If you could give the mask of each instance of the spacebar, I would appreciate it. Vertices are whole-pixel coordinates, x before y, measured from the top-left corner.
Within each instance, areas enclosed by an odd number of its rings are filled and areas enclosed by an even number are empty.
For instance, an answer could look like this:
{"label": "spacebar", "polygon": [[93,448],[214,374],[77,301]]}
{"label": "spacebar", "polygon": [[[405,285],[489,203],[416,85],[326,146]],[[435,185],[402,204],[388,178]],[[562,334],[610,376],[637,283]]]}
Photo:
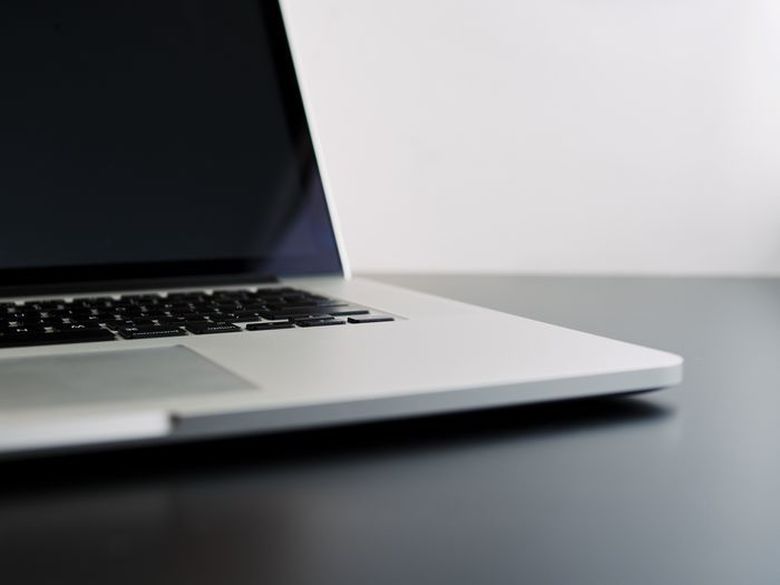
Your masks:
{"label": "spacebar", "polygon": [[0,332],[0,348],[42,345],[84,342],[115,340],[115,336],[109,331],[104,329],[83,329],[85,330],[67,331],[60,331],[37,333],[9,334]]}

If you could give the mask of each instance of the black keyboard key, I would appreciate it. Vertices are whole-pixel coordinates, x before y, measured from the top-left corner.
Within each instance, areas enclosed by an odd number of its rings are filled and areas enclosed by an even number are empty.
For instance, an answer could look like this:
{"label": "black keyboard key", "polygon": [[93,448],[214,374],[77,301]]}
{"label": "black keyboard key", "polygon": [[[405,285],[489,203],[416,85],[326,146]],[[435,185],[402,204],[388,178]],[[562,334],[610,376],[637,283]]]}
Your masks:
{"label": "black keyboard key", "polygon": [[363,316],[356,316],[348,318],[349,323],[353,323],[357,324],[364,323],[370,323],[385,322],[394,321],[394,318],[386,315],[367,315]]}
{"label": "black keyboard key", "polygon": [[199,315],[197,319],[188,319],[188,321],[201,321],[206,320],[212,322],[230,322],[230,317],[232,317],[232,314],[223,313],[219,312],[204,312]]}
{"label": "black keyboard key", "polygon": [[173,303],[166,303],[162,306],[163,310],[170,312],[188,312],[192,310],[192,305],[187,303],[180,303],[177,302]]}
{"label": "black keyboard key", "polygon": [[75,299],[71,302],[66,304],[66,307],[72,310],[106,309],[114,306],[119,302],[109,297],[100,297],[102,298],[80,299]]}
{"label": "black keyboard key", "polygon": [[270,312],[263,312],[259,314],[263,318],[267,320],[284,320],[305,319],[316,318],[318,315],[313,315],[307,312]]}
{"label": "black keyboard key", "polygon": [[331,318],[316,318],[312,319],[298,320],[294,323],[301,327],[314,327],[323,326],[338,325],[342,325],[346,323],[344,320],[339,320]]}
{"label": "black keyboard key", "polygon": [[212,297],[220,301],[238,299],[244,298],[252,294],[248,291],[242,290],[216,290],[212,292]]}
{"label": "black keyboard key", "polygon": [[40,320],[40,312],[30,310],[18,311],[10,315],[17,320],[21,320],[34,321]]}
{"label": "black keyboard key", "polygon": [[145,318],[152,319],[160,319],[169,317],[169,314],[165,312],[157,310],[150,310],[145,313]]}
{"label": "black keyboard key", "polygon": [[235,323],[250,322],[257,321],[258,317],[257,313],[253,312],[236,312],[228,321]]}
{"label": "black keyboard key", "polygon": [[345,307],[347,308],[330,310],[329,313],[330,315],[335,317],[340,316],[346,316],[365,315],[369,314],[369,310],[358,308]]}
{"label": "black keyboard key", "polygon": [[69,324],[64,324],[54,328],[56,332],[76,332],[76,333],[87,330],[93,330],[106,331],[98,324],[80,324],[71,323]]}
{"label": "black keyboard key", "polygon": [[309,303],[302,304],[296,305],[290,305],[286,303],[270,302],[266,305],[269,311],[301,310],[304,310],[310,308],[316,308],[316,305]]}
{"label": "black keyboard key", "polygon": [[186,335],[186,333],[182,328],[165,325],[151,325],[149,326],[125,327],[118,330],[119,335],[126,339],[140,339],[179,336]]}
{"label": "black keyboard key", "polygon": [[110,296],[100,296],[98,297],[82,297],[73,299],[73,303],[79,302],[83,303],[94,304],[111,303],[117,300]]}
{"label": "black keyboard key", "polygon": [[107,320],[102,324],[106,327],[112,330],[116,331],[123,328],[134,327],[135,325],[132,321],[120,319],[115,320]]}
{"label": "black keyboard key", "polygon": [[331,310],[327,308],[308,306],[310,307],[278,310],[260,313],[263,317],[269,320],[277,320],[293,318],[305,318],[321,316],[330,316]]}
{"label": "black keyboard key", "polygon": [[85,319],[81,320],[71,320],[70,324],[66,324],[60,320],[47,320],[40,323],[45,326],[48,326],[59,329],[66,329],[70,328],[75,330],[78,329],[97,329],[101,327],[99,320],[95,319]]}
{"label": "black keyboard key", "polygon": [[343,301],[327,299],[326,300],[316,301],[312,302],[317,306],[323,308],[347,307],[350,304]]}
{"label": "black keyboard key", "polygon": [[205,320],[204,315],[200,313],[187,312],[183,313],[173,313],[174,317],[180,318],[187,322],[194,321],[201,321]]}
{"label": "black keyboard key", "polygon": [[175,292],[166,294],[166,299],[173,301],[178,301],[183,302],[185,301],[198,300],[198,301],[207,299],[211,296],[207,293],[202,291],[197,291],[193,292]]}
{"label": "black keyboard key", "polygon": [[34,334],[46,332],[43,326],[39,324],[17,324],[16,326],[12,326],[7,329],[8,334]]}
{"label": "black keyboard key", "polygon": [[205,334],[220,333],[239,332],[243,330],[239,327],[227,322],[207,322],[193,323],[191,322],[186,324],[186,329],[192,333],[198,335]]}
{"label": "black keyboard key", "polygon": [[290,322],[264,322],[260,323],[251,323],[246,326],[246,331],[261,331],[279,329],[285,329],[294,328],[294,324]]}
{"label": "black keyboard key", "polygon": [[73,330],[46,332],[15,333],[5,330],[0,333],[0,348],[72,343],[85,342],[93,342],[114,340],[115,336],[109,331],[105,329],[82,329],[78,330]]}
{"label": "black keyboard key", "polygon": [[146,294],[133,294],[123,295],[120,297],[120,301],[123,301],[135,303],[153,302],[158,300],[162,300],[161,295],[154,293],[150,293]]}
{"label": "black keyboard key", "polygon": [[143,313],[143,312],[139,307],[135,306],[119,306],[115,307],[115,311],[120,314],[125,315],[139,315]]}
{"label": "black keyboard key", "polygon": [[[99,322],[103,317],[107,319],[116,316],[112,313],[100,315],[90,314],[71,314],[60,317],[61,318],[66,318],[74,322],[79,322],[83,321],[86,322],[98,320]],[[49,318],[56,318],[55,316],[49,315],[48,319]]]}
{"label": "black keyboard key", "polygon": [[157,320],[159,324],[164,325],[182,325],[182,326],[186,323],[186,319],[182,317],[162,317]]}
{"label": "black keyboard key", "polygon": [[289,288],[285,287],[280,287],[278,288],[264,288],[258,289],[252,296],[263,298],[274,296],[278,296],[282,295],[286,293],[294,292],[294,289]]}
{"label": "black keyboard key", "polygon": [[22,304],[22,308],[26,310],[41,311],[64,309],[65,307],[64,303],[61,303],[57,301],[29,301]]}

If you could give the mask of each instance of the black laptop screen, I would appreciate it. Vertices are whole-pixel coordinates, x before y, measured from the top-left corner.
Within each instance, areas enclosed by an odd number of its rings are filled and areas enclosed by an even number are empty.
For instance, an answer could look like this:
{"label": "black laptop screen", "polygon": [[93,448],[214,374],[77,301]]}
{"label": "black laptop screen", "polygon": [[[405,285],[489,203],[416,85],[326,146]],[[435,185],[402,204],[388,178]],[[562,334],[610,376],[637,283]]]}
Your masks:
{"label": "black laptop screen", "polygon": [[0,3],[0,286],[51,281],[154,277],[169,274],[291,274],[339,272],[340,263],[276,1],[248,0],[26,0]]}

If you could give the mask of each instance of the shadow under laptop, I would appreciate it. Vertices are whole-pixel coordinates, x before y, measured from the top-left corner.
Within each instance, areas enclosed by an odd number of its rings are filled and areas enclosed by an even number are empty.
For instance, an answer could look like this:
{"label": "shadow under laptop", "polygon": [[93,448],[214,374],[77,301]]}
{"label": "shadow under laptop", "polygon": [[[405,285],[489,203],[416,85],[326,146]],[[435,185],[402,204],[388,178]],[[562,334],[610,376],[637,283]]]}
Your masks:
{"label": "shadow under laptop", "polygon": [[[55,574],[64,582],[97,583],[343,583],[339,570],[355,564],[362,540],[383,539],[389,548],[425,549],[427,537],[442,518],[467,524],[492,507],[523,515],[523,509],[546,499],[554,488],[560,501],[582,492],[582,482],[593,481],[628,453],[637,466],[667,450],[678,423],[673,410],[643,398],[608,398],[564,402],[295,433],[206,442],[163,448],[148,448],[3,463],[0,491],[0,570],[9,583],[48,583]],[[364,559],[369,574],[372,562],[390,562],[382,556]],[[493,531],[491,520],[478,530]]]}
{"label": "shadow under laptop", "polygon": [[246,473],[272,473],[286,470],[345,466],[366,461],[375,463],[391,459],[411,459],[445,453],[456,454],[459,449],[488,449],[502,445],[527,446],[547,441],[581,440],[585,437],[613,437],[614,434],[661,425],[674,419],[674,407],[625,394],[621,396],[579,399],[352,425],[310,430],[192,442],[166,446],[154,446],[56,455],[1,462],[4,480],[0,486],[0,500],[15,495],[87,489],[91,487],[163,480],[184,480]]}

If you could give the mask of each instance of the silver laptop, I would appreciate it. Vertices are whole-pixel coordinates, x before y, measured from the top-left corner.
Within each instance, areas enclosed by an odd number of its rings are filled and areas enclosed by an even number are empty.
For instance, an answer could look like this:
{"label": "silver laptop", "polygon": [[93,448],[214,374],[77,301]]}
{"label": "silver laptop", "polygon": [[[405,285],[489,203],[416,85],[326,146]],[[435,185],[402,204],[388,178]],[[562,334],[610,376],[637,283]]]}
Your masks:
{"label": "silver laptop", "polygon": [[0,233],[0,454],[7,456],[123,445],[138,445],[286,430],[661,388],[680,382],[682,361],[678,356],[365,280],[350,277],[333,210],[322,181],[277,1],[234,0],[105,2],[97,0],[7,2],[0,6],[0,69],[4,76],[0,102],[0,201],[3,223]]}

